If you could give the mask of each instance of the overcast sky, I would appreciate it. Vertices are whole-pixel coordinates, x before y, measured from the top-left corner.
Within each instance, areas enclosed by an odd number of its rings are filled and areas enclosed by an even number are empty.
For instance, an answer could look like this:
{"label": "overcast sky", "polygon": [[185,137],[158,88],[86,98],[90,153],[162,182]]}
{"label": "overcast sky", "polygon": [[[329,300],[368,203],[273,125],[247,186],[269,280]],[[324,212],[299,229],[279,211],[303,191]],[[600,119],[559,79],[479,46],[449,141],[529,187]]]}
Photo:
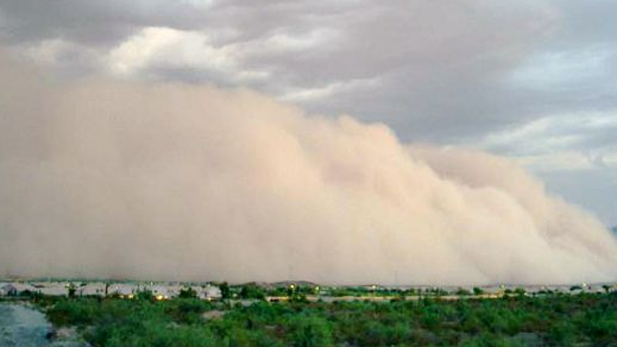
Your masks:
{"label": "overcast sky", "polygon": [[387,123],[403,141],[474,147],[514,158],[544,179],[549,190],[595,212],[606,224],[617,225],[617,34],[617,2],[612,0],[519,0],[513,1],[457,0],[364,1],[360,0],[312,1],[125,0],[0,0],[0,44],[69,79],[95,74],[107,74],[126,79],[182,81],[226,87],[247,87],[295,104],[311,112],[335,116],[345,113],[366,121]]}

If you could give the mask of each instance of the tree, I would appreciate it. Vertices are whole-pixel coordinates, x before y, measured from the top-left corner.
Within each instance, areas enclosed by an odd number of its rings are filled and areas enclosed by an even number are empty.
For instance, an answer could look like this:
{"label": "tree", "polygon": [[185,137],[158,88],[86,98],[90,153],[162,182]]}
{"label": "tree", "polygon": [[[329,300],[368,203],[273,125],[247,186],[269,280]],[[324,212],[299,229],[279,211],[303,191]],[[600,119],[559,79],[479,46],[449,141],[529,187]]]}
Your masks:
{"label": "tree", "polygon": [[322,318],[312,315],[300,314],[290,319],[288,336],[292,346],[299,347],[323,347],[332,345],[332,329],[328,321]]}
{"label": "tree", "polygon": [[137,293],[136,297],[138,300],[149,301],[154,301],[154,296],[152,292],[148,290],[142,290]]}
{"label": "tree", "polygon": [[244,299],[265,299],[265,295],[263,290],[260,287],[253,283],[248,283],[250,284],[246,284],[241,288],[240,293],[240,297]]}
{"label": "tree", "polygon": [[191,287],[181,288],[179,295],[177,296],[180,298],[190,299],[188,298],[197,298],[197,292],[193,289]]}
{"label": "tree", "polygon": [[227,282],[222,282],[219,287],[221,292],[221,295],[222,299],[228,299],[231,297],[231,293],[230,288]]}
{"label": "tree", "polygon": [[462,288],[458,288],[457,292],[456,290],[456,295],[461,296],[467,296],[471,294],[469,291],[469,290]]}
{"label": "tree", "polygon": [[77,289],[74,283],[71,282],[68,286],[68,295],[70,298],[74,298],[76,293],[76,289]]}

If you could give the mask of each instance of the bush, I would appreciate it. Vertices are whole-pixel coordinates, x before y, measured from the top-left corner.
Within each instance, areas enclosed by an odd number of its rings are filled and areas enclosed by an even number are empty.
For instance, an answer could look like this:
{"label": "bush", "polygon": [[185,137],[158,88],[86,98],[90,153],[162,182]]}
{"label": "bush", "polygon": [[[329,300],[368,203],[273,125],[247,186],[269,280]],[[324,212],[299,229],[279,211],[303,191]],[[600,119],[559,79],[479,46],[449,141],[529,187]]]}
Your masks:
{"label": "bush", "polygon": [[265,293],[263,289],[255,284],[245,284],[247,285],[242,286],[240,292],[240,297],[244,299],[254,299],[261,300],[265,299]]}
{"label": "bush", "polygon": [[[431,346],[518,346],[524,344],[536,345],[540,342],[550,346],[590,345],[599,346],[617,346],[617,295],[602,293],[585,293],[574,295],[553,294],[539,297],[513,296],[502,299],[480,299],[470,298],[454,301],[443,301],[438,298],[424,299],[420,301],[315,303],[302,301],[274,303],[259,301],[247,307],[223,302],[207,302],[196,299],[180,298],[162,301],[153,301],[150,296],[137,300],[125,300],[118,298],[73,298],[42,297],[33,302],[45,308],[49,320],[56,325],[75,325],[84,329],[86,339],[94,346],[290,346],[401,346],[406,345]],[[205,320],[203,313],[208,310],[217,310],[216,314]]]}
{"label": "bush", "polygon": [[178,296],[179,298],[186,299],[197,298],[197,292],[193,289],[191,287],[187,287],[181,289]]}
{"label": "bush", "polygon": [[291,345],[298,347],[317,347],[332,346],[332,328],[328,321],[319,317],[311,315],[300,314],[291,317],[288,327],[288,332],[287,336]]}

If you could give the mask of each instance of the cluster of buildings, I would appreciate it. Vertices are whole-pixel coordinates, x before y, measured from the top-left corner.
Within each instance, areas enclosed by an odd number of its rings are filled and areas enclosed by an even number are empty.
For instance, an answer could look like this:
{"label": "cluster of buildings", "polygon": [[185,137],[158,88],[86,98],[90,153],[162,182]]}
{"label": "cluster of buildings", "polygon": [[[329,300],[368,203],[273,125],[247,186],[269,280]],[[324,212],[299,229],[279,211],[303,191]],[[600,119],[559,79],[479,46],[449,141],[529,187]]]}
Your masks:
{"label": "cluster of buildings", "polygon": [[[117,296],[123,298],[131,299],[143,292],[149,292],[158,300],[165,300],[180,296],[182,292],[190,290],[191,294],[202,300],[217,300],[222,298],[221,288],[212,284],[167,283],[153,282],[104,282],[100,281],[86,282],[52,281],[0,281],[0,296],[18,296],[26,294],[40,294],[48,296],[92,296],[96,297]],[[401,291],[413,289],[416,293],[409,296],[412,298],[427,295],[439,295],[443,298],[451,297],[455,299],[459,297],[473,295],[486,298],[497,298],[509,293],[521,293],[528,295],[551,293],[608,292],[617,292],[617,284],[611,283],[589,285],[584,283],[578,285],[518,286],[499,285],[476,288],[416,286],[379,286],[375,285],[356,287],[366,289],[374,294],[367,296],[363,293],[347,294],[343,296],[329,292],[335,287],[322,288],[313,284],[307,283],[303,285],[314,288],[315,294],[306,296],[310,300],[357,300],[359,297],[372,300],[389,300],[392,295],[381,292],[395,289]],[[258,284],[265,289],[271,289],[279,287],[294,289],[297,284],[278,283],[276,284]],[[279,296],[267,296],[267,301],[284,301],[290,299],[286,293]],[[236,292],[232,293],[234,298],[238,297],[237,287]]]}
{"label": "cluster of buildings", "polygon": [[209,284],[197,285],[191,285],[179,283],[144,283],[122,282],[113,283],[101,282],[85,282],[81,283],[58,281],[26,282],[14,281],[12,282],[0,282],[0,296],[17,296],[29,293],[37,293],[49,296],[68,296],[72,291],[74,296],[118,296],[126,298],[132,298],[140,292],[150,291],[157,300],[169,299],[179,296],[182,290],[186,290],[191,289],[198,298],[205,300],[215,300],[221,298],[221,292],[219,287]]}

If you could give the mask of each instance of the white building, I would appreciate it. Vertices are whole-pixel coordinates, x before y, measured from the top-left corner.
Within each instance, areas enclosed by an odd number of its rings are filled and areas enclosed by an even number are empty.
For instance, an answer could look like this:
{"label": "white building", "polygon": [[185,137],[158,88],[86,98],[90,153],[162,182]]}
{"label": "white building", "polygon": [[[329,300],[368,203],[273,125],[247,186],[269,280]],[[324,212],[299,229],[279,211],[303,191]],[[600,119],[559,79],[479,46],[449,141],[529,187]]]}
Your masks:
{"label": "white building", "polygon": [[147,290],[151,291],[154,297],[158,300],[168,299],[172,297],[172,295],[166,286],[162,285],[155,284],[148,287],[147,286]]}
{"label": "white building", "polygon": [[13,284],[9,283],[0,283],[0,296],[10,296],[17,295],[18,293],[17,289]]}
{"label": "white building", "polygon": [[111,284],[108,289],[108,295],[111,295],[116,294],[122,296],[128,296],[135,295],[137,294],[139,290],[139,286],[134,284],[126,283],[114,283],[116,284]]}
{"label": "white building", "polygon": [[182,290],[187,287],[183,285],[178,283],[173,283],[175,284],[170,284],[166,286],[167,290],[167,292],[170,298],[177,297],[179,296],[181,290]]}
{"label": "white building", "polygon": [[200,291],[197,291],[198,295],[199,298],[209,300],[214,300],[221,299],[222,295],[219,287],[211,285],[206,285],[202,287],[200,287]]}
{"label": "white building", "polygon": [[80,286],[77,288],[76,295],[81,296],[104,296],[105,294],[105,284],[100,282],[95,282],[93,283],[88,283],[84,286]]}
{"label": "white building", "polygon": [[38,292],[38,289],[31,285],[26,283],[20,283],[14,282],[16,283],[3,283],[0,288],[0,295],[19,295],[25,292],[35,293]]}
{"label": "white building", "polygon": [[51,282],[49,283],[35,283],[34,286],[37,291],[44,295],[53,296],[67,296],[69,292],[69,282]]}

